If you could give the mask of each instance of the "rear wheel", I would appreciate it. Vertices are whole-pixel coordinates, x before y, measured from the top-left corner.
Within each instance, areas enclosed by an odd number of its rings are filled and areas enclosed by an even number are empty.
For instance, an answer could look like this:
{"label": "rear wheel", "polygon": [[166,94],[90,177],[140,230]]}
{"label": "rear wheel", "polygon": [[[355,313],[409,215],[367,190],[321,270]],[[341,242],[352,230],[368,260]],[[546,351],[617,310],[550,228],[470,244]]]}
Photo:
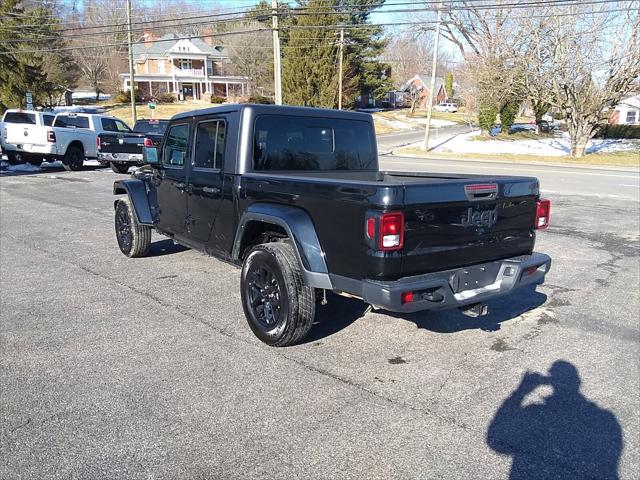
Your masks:
{"label": "rear wheel", "polygon": [[121,174],[126,174],[131,166],[129,164],[123,163],[110,162],[110,165],[113,172]]}
{"label": "rear wheel", "polygon": [[117,202],[115,213],[115,225],[116,235],[119,247],[123,254],[133,258],[145,256],[148,252],[151,241],[151,227],[138,224],[134,214],[132,206],[129,199],[122,199]]}
{"label": "rear wheel", "polygon": [[81,147],[75,146],[70,146],[67,151],[63,159],[63,165],[66,170],[72,171],[76,171],[80,170],[83,166],[84,160],[84,152]]}
{"label": "rear wheel", "polygon": [[13,165],[19,164],[20,162],[16,153],[8,151],[4,153],[6,153],[8,162]]}
{"label": "rear wheel", "polygon": [[244,312],[249,325],[256,336],[265,343],[272,346],[287,346],[297,343],[307,335],[312,326],[315,314],[315,294],[314,289],[303,284],[302,273],[292,244],[276,242],[258,245],[251,250],[244,261],[241,277],[241,294]]}

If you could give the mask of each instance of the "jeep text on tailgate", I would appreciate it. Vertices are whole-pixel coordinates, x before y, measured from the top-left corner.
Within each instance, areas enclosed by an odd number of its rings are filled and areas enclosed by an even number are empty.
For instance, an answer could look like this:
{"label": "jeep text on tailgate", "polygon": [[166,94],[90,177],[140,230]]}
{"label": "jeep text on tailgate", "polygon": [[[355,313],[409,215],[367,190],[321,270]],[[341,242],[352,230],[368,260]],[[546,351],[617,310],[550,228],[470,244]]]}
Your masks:
{"label": "jeep text on tailgate", "polygon": [[231,105],[175,115],[170,121],[160,146],[143,149],[148,164],[128,179],[114,182],[114,194],[126,196],[114,202],[116,235],[121,252],[131,257],[145,256],[149,248],[152,228],[184,245],[241,266],[241,299],[247,322],[257,337],[269,345],[286,346],[302,340],[312,327],[317,303],[326,301],[326,290],[361,299],[376,307],[398,312],[459,308],[471,316],[487,314],[486,301],[525,285],[542,283],[550,267],[551,257],[534,251],[536,231],[549,226],[550,202],[539,198],[539,186],[536,178],[379,171],[374,128],[371,115],[353,112],[277,106]]}

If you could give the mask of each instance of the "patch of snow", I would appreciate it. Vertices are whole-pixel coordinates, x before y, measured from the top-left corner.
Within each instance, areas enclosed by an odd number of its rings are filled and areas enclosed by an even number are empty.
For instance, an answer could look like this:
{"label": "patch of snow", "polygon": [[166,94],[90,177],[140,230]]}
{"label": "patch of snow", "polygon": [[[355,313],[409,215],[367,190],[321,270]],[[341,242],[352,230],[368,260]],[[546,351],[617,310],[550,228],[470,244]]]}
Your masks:
{"label": "patch of snow", "polygon": [[[565,133],[555,138],[542,138],[538,139],[509,141],[495,140],[475,141],[472,139],[480,133],[476,131],[459,135],[455,137],[434,149],[434,151],[458,153],[495,154],[523,154],[554,157],[570,155],[571,150],[569,136]],[[640,141],[625,139],[591,139],[587,145],[587,153],[593,153],[597,152],[608,153],[620,151],[631,151],[636,150],[640,152]]]}
{"label": "patch of snow", "polygon": [[381,116],[376,116],[375,119],[380,123],[393,129],[398,130],[410,130],[414,128],[411,124],[404,122],[396,120],[392,120]]}
{"label": "patch of snow", "polygon": [[383,111],[383,109],[381,108],[358,108],[360,109],[356,109],[360,112],[366,112],[371,113]]}
{"label": "patch of snow", "polygon": [[96,160],[85,160],[84,163],[85,166],[102,166],[102,164]]}
{"label": "patch of snow", "polygon": [[[75,99],[95,99],[95,92],[78,90],[79,91],[74,91],[72,94],[72,98]],[[101,93],[99,95],[99,99],[102,100],[107,100],[111,97],[109,94]]]}
{"label": "patch of snow", "polygon": [[37,172],[41,171],[40,167],[33,166],[33,165],[28,163],[24,163],[24,164],[13,165],[9,165],[7,168],[8,171],[17,172]]}
{"label": "patch of snow", "polygon": [[45,169],[50,168],[62,168],[63,166],[62,162],[58,160],[57,160],[53,162],[44,162],[41,166],[41,168]]}

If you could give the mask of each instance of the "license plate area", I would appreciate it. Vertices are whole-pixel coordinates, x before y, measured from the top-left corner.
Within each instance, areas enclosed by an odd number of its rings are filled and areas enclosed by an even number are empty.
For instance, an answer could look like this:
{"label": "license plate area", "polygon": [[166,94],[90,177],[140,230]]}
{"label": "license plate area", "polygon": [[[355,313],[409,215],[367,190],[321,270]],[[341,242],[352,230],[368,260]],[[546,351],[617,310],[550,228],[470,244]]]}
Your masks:
{"label": "license plate area", "polygon": [[449,283],[454,293],[458,293],[464,291],[484,287],[493,283],[494,283],[501,267],[501,263],[491,263],[480,266],[464,268],[459,270],[451,276]]}

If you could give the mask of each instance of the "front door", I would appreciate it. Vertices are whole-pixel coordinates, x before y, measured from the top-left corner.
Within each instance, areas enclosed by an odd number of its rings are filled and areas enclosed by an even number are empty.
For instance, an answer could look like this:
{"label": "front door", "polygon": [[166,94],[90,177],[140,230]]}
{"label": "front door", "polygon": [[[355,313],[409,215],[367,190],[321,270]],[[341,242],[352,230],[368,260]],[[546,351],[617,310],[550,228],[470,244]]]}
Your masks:
{"label": "front door", "polygon": [[195,125],[195,132],[191,175],[189,180],[188,222],[189,236],[202,243],[208,242],[211,236],[214,222],[223,198],[224,166],[227,131],[227,124],[224,117],[203,120]]}
{"label": "front door", "polygon": [[189,130],[189,123],[173,124],[168,131],[164,148],[162,152],[162,169],[157,169],[154,179],[157,193],[158,213],[157,225],[158,229],[168,233],[179,235],[184,232],[187,213],[188,180],[187,167],[189,160],[188,148]]}
{"label": "front door", "polygon": [[183,84],[183,96],[184,100],[192,100],[194,97],[193,85],[191,84]]}

